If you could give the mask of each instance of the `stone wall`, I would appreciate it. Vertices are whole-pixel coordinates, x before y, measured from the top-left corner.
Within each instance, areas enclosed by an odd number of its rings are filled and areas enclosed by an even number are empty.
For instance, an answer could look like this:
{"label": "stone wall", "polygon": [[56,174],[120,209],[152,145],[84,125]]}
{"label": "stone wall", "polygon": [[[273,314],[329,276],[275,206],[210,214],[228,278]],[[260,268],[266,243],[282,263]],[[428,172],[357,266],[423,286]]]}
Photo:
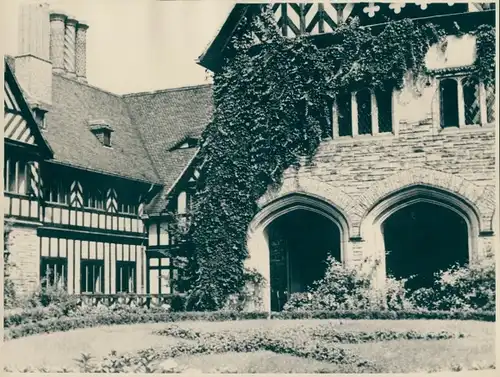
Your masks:
{"label": "stone wall", "polygon": [[28,223],[15,222],[12,226],[12,230],[9,235],[9,248],[10,256],[9,260],[12,264],[11,273],[11,278],[15,285],[16,293],[18,297],[24,296],[34,291],[39,282],[40,259],[39,256],[39,240],[36,229],[37,225]]}

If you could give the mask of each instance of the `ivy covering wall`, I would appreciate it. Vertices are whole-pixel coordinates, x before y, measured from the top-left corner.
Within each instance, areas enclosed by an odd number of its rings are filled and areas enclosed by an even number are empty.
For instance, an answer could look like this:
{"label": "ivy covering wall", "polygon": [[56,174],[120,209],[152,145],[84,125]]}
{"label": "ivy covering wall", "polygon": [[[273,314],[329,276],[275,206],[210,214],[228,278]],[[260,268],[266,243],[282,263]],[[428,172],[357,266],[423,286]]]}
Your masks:
{"label": "ivy covering wall", "polygon": [[[215,107],[213,120],[204,133],[198,162],[202,167],[194,202],[195,206],[190,235],[194,247],[189,270],[192,278],[187,309],[214,310],[223,307],[228,297],[240,291],[244,283],[244,262],[247,257],[246,240],[248,226],[258,210],[256,202],[271,185],[279,185],[284,171],[297,163],[302,156],[313,157],[321,141],[324,131],[330,127],[329,119],[332,102],[339,93],[348,92],[361,88],[400,89],[408,72],[415,78],[425,74],[424,57],[430,45],[440,42],[449,31],[430,23],[418,23],[408,19],[388,23],[376,33],[370,28],[361,27],[356,20],[337,29],[332,36],[337,42],[325,48],[319,48],[311,39],[304,36],[292,39],[281,37],[270,9],[264,9],[260,14],[244,21],[231,44],[230,53],[225,59],[222,70],[214,76],[213,96]],[[495,31],[491,26],[483,25],[473,32],[478,36],[476,68],[482,80],[489,81],[495,76]],[[263,43],[255,47],[254,38],[256,34]]]}

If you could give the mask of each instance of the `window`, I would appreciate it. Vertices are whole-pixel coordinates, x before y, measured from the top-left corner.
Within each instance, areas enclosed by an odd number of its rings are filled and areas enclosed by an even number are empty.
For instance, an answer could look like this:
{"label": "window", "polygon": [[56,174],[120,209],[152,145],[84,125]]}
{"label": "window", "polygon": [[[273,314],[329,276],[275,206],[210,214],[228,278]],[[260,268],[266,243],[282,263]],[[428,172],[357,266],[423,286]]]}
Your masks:
{"label": "window", "polygon": [[495,88],[493,84],[489,84],[485,86],[486,118],[488,123],[494,123],[496,118],[495,109]]}
{"label": "window", "polygon": [[104,190],[101,189],[96,187],[89,187],[86,191],[86,206],[89,208],[104,210],[105,200]]}
{"label": "window", "polygon": [[54,287],[56,286],[62,288],[67,286],[67,258],[42,257],[40,263],[40,274],[41,284],[44,288],[49,286]]}
{"label": "window", "polygon": [[371,104],[372,96],[369,90],[365,89],[356,93],[357,110],[358,120],[358,132],[360,135],[371,134],[372,132],[372,108]]}
{"label": "window", "polygon": [[393,110],[392,105],[392,90],[385,90],[379,89],[373,90],[364,89],[354,93],[341,94],[337,96],[335,105],[336,115],[334,118],[334,138],[341,137],[363,135],[373,135],[381,133],[389,133],[393,132],[392,117]]}
{"label": "window", "polygon": [[83,259],[85,260],[81,260],[80,273],[81,293],[104,293],[104,260],[87,260]]}
{"label": "window", "polygon": [[171,262],[170,258],[164,257],[149,257],[149,294],[169,294],[178,292],[176,281],[178,280],[178,270]]}
{"label": "window", "polygon": [[439,83],[440,109],[440,126],[443,128],[479,125],[483,123],[493,123],[495,120],[495,112],[494,108],[495,98],[495,90],[493,85],[485,85],[474,76],[459,76],[442,78]]}
{"label": "window", "polygon": [[56,179],[48,183],[48,191],[47,200],[50,202],[62,204],[69,204],[69,183],[65,180],[60,179],[53,177]]}
{"label": "window", "polygon": [[4,187],[6,192],[7,192],[25,195],[29,194],[29,186],[30,188],[28,171],[29,167],[27,162],[21,159],[11,158],[13,157],[4,160]]}
{"label": "window", "polygon": [[46,129],[46,122],[45,115],[46,111],[42,109],[38,108],[35,108],[33,111],[34,118],[37,123],[41,129]]}
{"label": "window", "polygon": [[375,96],[378,115],[378,121],[379,133],[388,133],[392,132],[392,119],[393,115],[392,102],[392,91],[388,90],[382,90],[380,89],[375,91]]}
{"label": "window", "polygon": [[343,94],[345,95],[340,95],[337,99],[338,126],[339,132],[338,131],[339,136],[352,136],[352,131],[351,120],[352,116],[351,109],[351,96],[347,94]]}
{"label": "window", "polygon": [[103,131],[103,145],[109,147],[111,146],[111,135],[110,131]]}
{"label": "window", "polygon": [[136,293],[136,263],[134,262],[116,261],[116,292],[118,293],[122,292],[129,293]]}
{"label": "window", "polygon": [[184,190],[183,192],[179,193],[177,200],[177,213],[180,214],[186,214],[187,210],[187,194]]}

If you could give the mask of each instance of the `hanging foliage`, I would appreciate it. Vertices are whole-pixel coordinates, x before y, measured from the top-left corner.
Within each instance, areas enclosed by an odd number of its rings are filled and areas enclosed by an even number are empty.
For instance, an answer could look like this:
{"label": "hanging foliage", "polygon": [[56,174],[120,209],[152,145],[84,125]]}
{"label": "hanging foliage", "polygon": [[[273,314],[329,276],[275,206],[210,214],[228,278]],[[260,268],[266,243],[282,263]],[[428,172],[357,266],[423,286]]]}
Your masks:
{"label": "hanging foliage", "polygon": [[[226,58],[222,70],[214,76],[213,96],[215,108],[212,122],[205,130],[198,159],[202,166],[195,199],[195,214],[190,233],[194,246],[193,257],[196,261],[196,278],[189,295],[188,309],[213,310],[223,307],[227,297],[240,291],[244,280],[244,261],[247,257],[246,240],[248,226],[258,210],[256,203],[271,185],[278,185],[285,170],[297,164],[302,156],[312,157],[318,148],[324,131],[331,126],[329,120],[332,101],[340,93],[352,91],[362,87],[400,89],[407,71],[416,77],[423,73],[425,54],[430,45],[443,39],[445,32],[432,24],[416,23],[409,19],[387,23],[376,36],[370,28],[360,27],[357,21],[338,28],[331,36],[339,42],[325,48],[318,48],[308,37],[286,38],[280,35],[272,13],[267,7],[262,13],[244,22],[232,43],[230,56]],[[490,36],[484,29],[488,37],[480,39],[478,60],[481,69],[486,71],[491,63]],[[262,43],[255,47],[254,37],[259,36]]]}

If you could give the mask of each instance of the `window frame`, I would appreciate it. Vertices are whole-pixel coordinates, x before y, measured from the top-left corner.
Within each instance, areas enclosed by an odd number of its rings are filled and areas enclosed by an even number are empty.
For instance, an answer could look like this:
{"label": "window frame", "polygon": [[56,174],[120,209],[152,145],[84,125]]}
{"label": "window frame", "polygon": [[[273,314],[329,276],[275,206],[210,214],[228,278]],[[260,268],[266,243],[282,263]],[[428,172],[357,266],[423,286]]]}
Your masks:
{"label": "window frame", "polygon": [[[179,279],[179,276],[181,272],[180,268],[175,266],[172,258],[167,256],[161,255],[154,255],[148,257],[148,268],[147,272],[148,276],[148,285],[147,289],[149,294],[160,295],[167,295],[171,294],[182,293],[180,292],[176,283]],[[158,271],[158,293],[151,293],[151,271],[156,270]],[[168,271],[169,275],[168,279],[169,283],[168,287],[170,292],[162,292],[162,288],[166,288],[161,284],[163,270],[164,271]],[[151,262],[152,260],[158,260],[153,265]],[[162,260],[166,262],[165,264],[162,264]]]}
{"label": "window frame", "polygon": [[[475,73],[468,70],[455,72],[435,74],[436,84],[436,101],[437,105],[436,118],[436,125],[441,132],[446,132],[450,130],[467,129],[475,129],[496,124],[496,118],[491,122],[488,121],[486,95],[487,97],[486,87],[483,81],[480,80]],[[450,79],[457,81],[458,124],[455,126],[450,126],[442,127],[442,114],[441,105],[442,101],[441,94],[441,82]],[[475,124],[466,124],[466,115],[464,91],[464,83],[468,79],[473,77],[478,80],[479,106],[479,123]]]}
{"label": "window frame", "polygon": [[[82,258],[80,261],[80,294],[105,294],[105,264],[103,259],[87,259]],[[91,265],[92,267],[99,266],[99,273],[96,275],[100,277],[99,284],[99,291],[96,291],[97,281],[95,275],[92,282],[92,287],[93,287],[92,291],[89,291],[88,288],[89,279],[83,279],[85,267],[87,265]],[[86,289],[84,290],[84,281]]]}
{"label": "window frame", "polygon": [[[350,135],[340,135],[339,120],[340,111],[339,111],[337,99],[334,100],[333,105],[332,117],[333,135],[333,140],[342,141],[357,139],[372,138],[376,136],[394,136],[398,134],[397,124],[395,116],[395,90],[391,89],[390,99],[391,111],[391,131],[380,132],[378,105],[377,98],[377,94],[375,90],[370,88],[363,88],[356,91],[350,92]],[[358,118],[359,118],[357,98],[358,93],[367,90],[370,92],[371,98],[371,104],[370,108],[371,112],[371,133],[361,134],[359,132],[359,127]],[[349,96],[349,94],[344,94],[345,96]]]}
{"label": "window frame", "polygon": [[43,279],[46,278],[45,273],[47,269],[47,265],[59,266],[62,267],[63,284],[63,288],[67,290],[68,284],[68,259],[65,257],[58,257],[40,256],[40,281],[42,287],[54,286],[56,284],[44,284]]}
{"label": "window frame", "polygon": [[[117,260],[115,264],[115,293],[137,293],[137,261],[129,261]],[[128,285],[126,289],[123,289],[124,285],[124,282],[120,273],[124,268],[127,272],[127,279]],[[132,283],[132,290],[130,287],[130,283]],[[132,273],[129,271],[132,270]]]}

